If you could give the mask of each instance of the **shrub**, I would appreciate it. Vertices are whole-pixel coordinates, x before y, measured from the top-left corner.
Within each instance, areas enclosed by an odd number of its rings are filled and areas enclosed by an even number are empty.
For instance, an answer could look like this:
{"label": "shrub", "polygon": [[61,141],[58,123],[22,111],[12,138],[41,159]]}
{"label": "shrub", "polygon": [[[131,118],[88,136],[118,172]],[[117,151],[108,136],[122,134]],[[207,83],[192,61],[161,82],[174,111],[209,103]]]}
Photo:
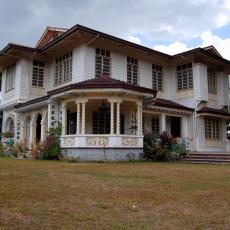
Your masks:
{"label": "shrub", "polygon": [[3,133],[2,132],[2,136],[6,138],[13,138],[14,134],[12,132],[8,131]]}
{"label": "shrub", "polygon": [[4,156],[4,147],[3,143],[0,143],[0,156]]}
{"label": "shrub", "polygon": [[40,157],[41,150],[40,149],[38,145],[34,145],[36,146],[32,146],[30,153],[33,157],[35,159],[39,159]]}
{"label": "shrub", "polygon": [[61,131],[62,127],[60,123],[57,123],[59,124],[55,127],[50,129],[48,133],[48,135],[45,141],[44,142],[43,147],[41,153],[41,159],[53,159],[57,160],[60,159],[61,155],[60,148],[60,141]]}
{"label": "shrub", "polygon": [[148,160],[167,161],[173,160],[177,160],[181,158],[181,156],[183,156],[187,154],[186,145],[186,140],[182,138],[173,138],[166,132],[162,132],[159,137],[159,139],[157,139],[153,134],[147,133],[149,134],[144,135],[144,158]]}
{"label": "shrub", "polygon": [[157,140],[155,135],[151,133],[148,133],[144,135],[144,153],[143,155],[144,159],[153,160],[157,160],[157,153],[159,149],[159,144]]}

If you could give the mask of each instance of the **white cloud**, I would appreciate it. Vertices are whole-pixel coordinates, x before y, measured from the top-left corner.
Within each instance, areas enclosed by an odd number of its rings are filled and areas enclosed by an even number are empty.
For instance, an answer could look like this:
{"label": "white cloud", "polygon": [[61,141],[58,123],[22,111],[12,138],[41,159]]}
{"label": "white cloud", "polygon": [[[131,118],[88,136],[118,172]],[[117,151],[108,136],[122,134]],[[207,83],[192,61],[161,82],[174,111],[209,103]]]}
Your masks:
{"label": "white cloud", "polygon": [[187,45],[186,43],[182,43],[177,41],[168,45],[157,45],[153,47],[154,49],[159,51],[165,53],[172,55],[182,52],[186,51],[186,50],[190,49]]}
{"label": "white cloud", "polygon": [[221,14],[218,15],[215,19],[216,24],[218,28],[222,27],[228,24],[230,20],[230,17],[227,15],[221,13]]}
{"label": "white cloud", "polygon": [[[230,60],[230,38],[222,38],[214,34],[210,31],[206,31],[202,33],[200,37],[202,41],[200,45],[200,47],[204,47],[208,46],[213,45],[223,57],[229,60]],[[173,55],[178,53],[183,52],[190,49],[197,48],[195,47],[189,47],[186,43],[182,43],[182,42],[177,41],[168,45],[157,45],[152,48],[162,52]]]}
{"label": "white cloud", "polygon": [[226,38],[226,39],[220,37],[214,34],[210,31],[205,31],[207,32],[203,32],[201,36],[202,41],[202,45],[201,46],[203,47],[211,45],[213,45],[223,57],[230,60],[230,38]]}
{"label": "white cloud", "polygon": [[[29,2],[26,0],[19,1],[3,1],[0,8],[0,25],[1,29],[0,34],[1,39],[0,46],[9,41],[24,43],[30,45],[34,45],[46,26],[70,27],[78,23],[87,26],[121,37],[126,38],[130,36],[135,37],[141,33],[142,43],[152,41],[178,41],[182,43],[188,39],[198,36],[207,30],[212,31],[230,23],[230,0],[172,0],[164,1],[142,0],[136,0],[134,4],[132,0],[119,0],[115,1],[111,0],[99,0],[95,1],[91,0],[68,0],[66,3],[61,0],[51,1],[53,0],[34,0]],[[7,14],[11,8],[11,17]],[[136,37],[134,42],[140,42]]]}
{"label": "white cloud", "polygon": [[141,44],[142,43],[140,38],[136,36],[128,36],[128,41],[138,44]]}

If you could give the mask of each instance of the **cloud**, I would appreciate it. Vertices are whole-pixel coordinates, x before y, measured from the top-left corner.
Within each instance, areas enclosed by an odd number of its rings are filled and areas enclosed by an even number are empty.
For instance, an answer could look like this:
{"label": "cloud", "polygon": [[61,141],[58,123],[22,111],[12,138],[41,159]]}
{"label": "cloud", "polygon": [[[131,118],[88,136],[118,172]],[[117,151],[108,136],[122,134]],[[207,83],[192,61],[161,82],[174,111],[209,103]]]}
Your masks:
{"label": "cloud", "polygon": [[[0,25],[1,29],[0,34],[1,39],[0,44],[1,47],[9,41],[24,43],[30,45],[36,44],[44,29],[48,26],[70,27],[78,23],[87,26],[127,39],[137,37],[141,33],[141,40],[142,44],[148,43],[161,40],[167,42],[179,41],[183,43],[188,39],[199,36],[205,31],[211,31],[221,27],[230,23],[229,17],[230,13],[230,0],[171,0],[165,1],[137,0],[134,2],[130,0],[125,1],[121,0],[114,1],[110,0],[99,0],[95,1],[91,0],[69,0],[64,2],[61,0],[36,0],[30,1],[24,0],[18,1],[12,0],[2,1],[0,12]],[[140,42],[137,38],[134,42]]]}
{"label": "cloud", "polygon": [[[201,43],[199,46],[202,47],[206,47],[212,45],[218,50],[223,57],[229,60],[230,60],[230,38],[222,38],[219,36],[214,34],[210,31],[206,31],[201,34],[200,38],[202,42]],[[169,54],[173,55],[179,53],[198,47],[193,46],[189,46],[185,43],[184,43],[177,41],[172,43],[171,43],[168,45],[155,45],[153,48],[153,49]]]}
{"label": "cloud", "polygon": [[218,15],[215,19],[216,24],[218,28],[222,27],[228,24],[230,20],[230,17],[227,15],[221,13],[221,14]]}
{"label": "cloud", "polygon": [[210,31],[205,31],[207,32],[203,32],[201,36],[202,41],[202,45],[201,46],[203,47],[211,45],[215,45],[214,46],[220,53],[223,57],[230,60],[230,40],[229,38],[225,38],[225,39],[218,36],[214,34]]}
{"label": "cloud", "polygon": [[154,49],[159,51],[162,52],[172,55],[176,54],[177,53],[183,52],[189,49],[189,48],[186,43],[182,43],[177,41],[168,45],[157,45],[153,47]]}
{"label": "cloud", "polygon": [[138,44],[141,44],[142,43],[140,38],[137,36],[128,36],[128,41]]}

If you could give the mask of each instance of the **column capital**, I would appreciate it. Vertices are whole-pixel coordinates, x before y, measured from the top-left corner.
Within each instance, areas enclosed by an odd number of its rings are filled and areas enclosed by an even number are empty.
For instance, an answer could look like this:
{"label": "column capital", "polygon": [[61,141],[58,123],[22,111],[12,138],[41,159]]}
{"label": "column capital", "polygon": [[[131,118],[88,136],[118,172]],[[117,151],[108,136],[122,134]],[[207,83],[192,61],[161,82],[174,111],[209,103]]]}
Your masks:
{"label": "column capital", "polygon": [[136,101],[136,105],[138,106],[142,106],[143,105],[142,101]]}
{"label": "column capital", "polygon": [[79,98],[75,100],[75,104],[82,103],[87,103],[88,101],[88,99],[86,98]]}
{"label": "column capital", "polygon": [[111,97],[109,99],[108,97],[108,102],[113,103],[119,103],[119,104],[123,102],[123,100],[121,98]]}
{"label": "column capital", "polygon": [[62,108],[65,108],[67,106],[67,102],[62,102],[61,105]]}

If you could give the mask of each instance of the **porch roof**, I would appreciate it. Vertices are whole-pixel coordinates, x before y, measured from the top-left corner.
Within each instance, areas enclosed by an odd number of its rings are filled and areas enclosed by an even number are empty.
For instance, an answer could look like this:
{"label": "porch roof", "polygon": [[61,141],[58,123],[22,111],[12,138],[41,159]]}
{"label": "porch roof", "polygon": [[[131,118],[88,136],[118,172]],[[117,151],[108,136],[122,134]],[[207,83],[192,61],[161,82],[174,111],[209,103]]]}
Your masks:
{"label": "porch roof", "polygon": [[149,106],[154,107],[156,106],[157,107],[172,108],[173,109],[189,111],[191,112],[195,110],[192,108],[187,107],[173,101],[160,98],[155,99],[157,100],[153,100],[149,102],[150,101],[146,101],[145,106],[147,110]]}
{"label": "porch roof", "polygon": [[108,76],[100,76],[95,78],[80,82],[68,85],[48,92],[48,95],[53,95],[59,93],[66,92],[64,91],[78,89],[80,90],[85,89],[125,89],[143,93],[146,93],[154,95],[154,97],[156,97],[157,91],[152,89],[139,86],[130,84],[124,81],[114,79]]}
{"label": "porch roof", "polygon": [[230,119],[230,113],[229,113],[226,111],[222,109],[218,109],[207,107],[203,107],[203,108],[197,111],[197,113],[205,115],[210,115],[208,114],[213,115],[220,115],[225,117],[229,117]]}

